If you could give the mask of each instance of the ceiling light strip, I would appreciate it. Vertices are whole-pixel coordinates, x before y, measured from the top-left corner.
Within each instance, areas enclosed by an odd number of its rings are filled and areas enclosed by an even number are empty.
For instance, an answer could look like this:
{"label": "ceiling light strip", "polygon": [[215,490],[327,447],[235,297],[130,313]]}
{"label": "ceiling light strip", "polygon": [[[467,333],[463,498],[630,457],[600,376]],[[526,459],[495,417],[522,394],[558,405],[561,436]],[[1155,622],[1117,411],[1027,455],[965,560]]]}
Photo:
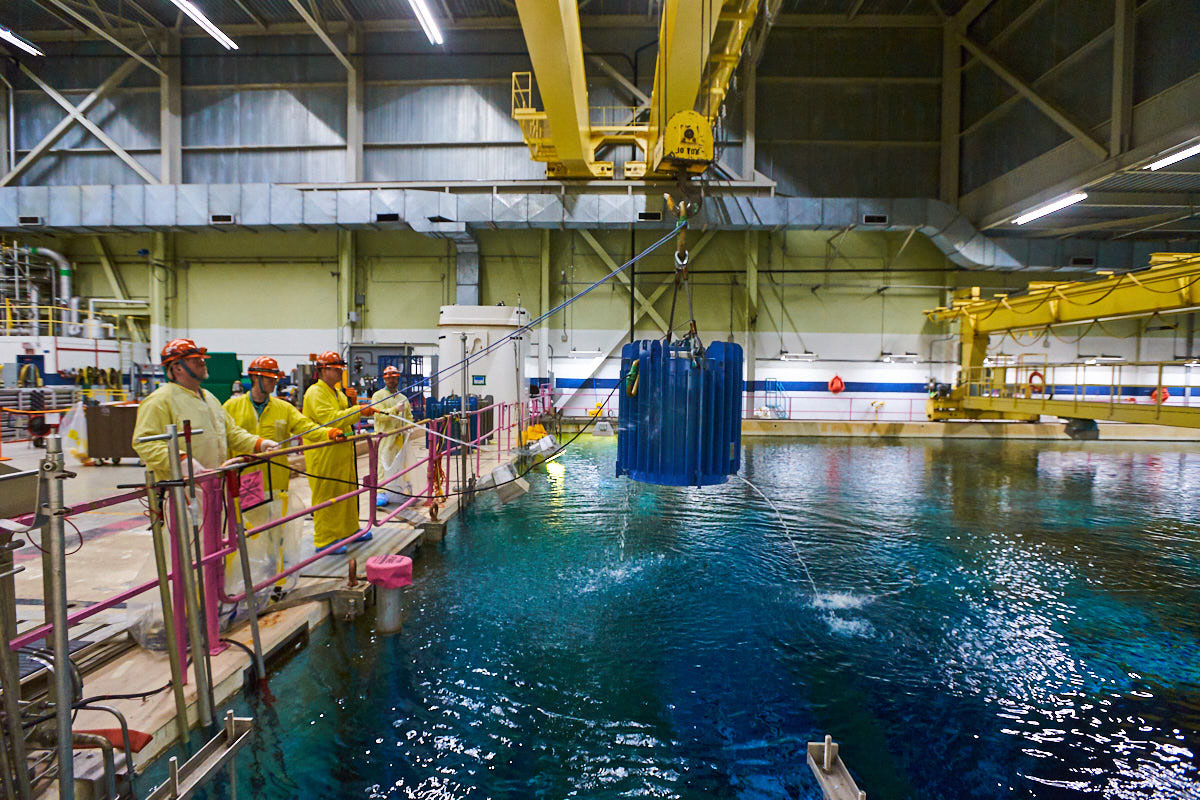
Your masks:
{"label": "ceiling light strip", "polygon": [[35,56],[44,56],[43,52],[26,40],[7,28],[0,26],[0,40],[3,40],[28,53]]}
{"label": "ceiling light strip", "polygon": [[238,49],[238,45],[205,16],[203,12],[189,0],[171,0],[176,6],[186,14],[202,29],[227,49],[234,50]]}
{"label": "ceiling light strip", "polygon": [[1033,209],[1016,218],[1012,221],[1017,225],[1022,225],[1039,218],[1055,212],[1086,199],[1088,195],[1083,192],[1079,192]]}

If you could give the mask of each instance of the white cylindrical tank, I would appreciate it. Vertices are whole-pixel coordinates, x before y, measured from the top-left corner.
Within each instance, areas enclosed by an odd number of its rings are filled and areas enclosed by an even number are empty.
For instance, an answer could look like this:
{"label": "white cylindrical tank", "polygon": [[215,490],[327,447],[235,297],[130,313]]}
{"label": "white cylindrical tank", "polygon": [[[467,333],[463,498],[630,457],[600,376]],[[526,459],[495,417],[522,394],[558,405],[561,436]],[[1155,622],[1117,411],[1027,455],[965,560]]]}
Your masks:
{"label": "white cylindrical tank", "polygon": [[443,398],[453,394],[462,396],[464,388],[463,366],[454,366],[463,360],[464,336],[468,361],[466,365],[466,390],[469,395],[492,396],[494,402],[510,403],[527,396],[525,363],[529,350],[529,331],[487,351],[489,347],[525,324],[528,315],[523,308],[508,306],[478,306],[451,305],[441,307],[439,318],[439,369],[446,370],[437,377],[439,397]]}

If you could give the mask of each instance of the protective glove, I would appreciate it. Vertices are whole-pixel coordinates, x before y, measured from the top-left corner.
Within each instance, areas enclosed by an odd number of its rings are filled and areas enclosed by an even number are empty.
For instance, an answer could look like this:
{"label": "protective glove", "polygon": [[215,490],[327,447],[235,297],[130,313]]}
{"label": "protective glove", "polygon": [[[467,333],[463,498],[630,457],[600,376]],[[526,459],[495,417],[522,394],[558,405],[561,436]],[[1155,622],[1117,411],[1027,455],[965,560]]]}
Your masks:
{"label": "protective glove", "polygon": [[328,438],[332,441],[343,441],[347,438],[345,434],[341,429],[332,428],[329,429]]}
{"label": "protective glove", "polygon": [[374,415],[376,411],[375,407],[371,406],[363,406],[358,409],[362,417],[366,417]]}
{"label": "protective glove", "polygon": [[358,398],[358,394],[356,389],[352,386],[347,386],[344,392],[348,400],[352,404],[357,403]]}
{"label": "protective glove", "polygon": [[279,449],[280,445],[276,442],[270,439],[260,438],[256,445],[256,452],[261,452]]}
{"label": "protective glove", "polygon": [[[199,475],[208,469],[193,457],[191,460],[192,475]],[[187,456],[184,452],[180,454],[181,466],[181,474],[185,480],[188,476],[188,471]]]}

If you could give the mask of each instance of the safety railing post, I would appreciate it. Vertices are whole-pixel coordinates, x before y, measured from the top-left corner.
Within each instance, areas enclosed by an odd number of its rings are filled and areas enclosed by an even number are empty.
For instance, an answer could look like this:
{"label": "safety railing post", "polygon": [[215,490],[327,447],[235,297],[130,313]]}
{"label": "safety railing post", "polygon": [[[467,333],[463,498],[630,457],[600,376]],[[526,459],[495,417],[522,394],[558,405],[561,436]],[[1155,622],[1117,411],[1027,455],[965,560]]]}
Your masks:
{"label": "safety railing post", "polygon": [[177,427],[172,424],[166,426],[170,470],[172,511],[175,524],[174,539],[180,551],[181,559],[176,568],[181,572],[186,611],[186,622],[194,672],[196,681],[198,714],[202,725],[207,728],[213,724],[213,709],[210,676],[207,666],[207,655],[203,640],[202,615],[193,572],[194,559],[189,534],[190,529],[186,497],[182,478]]}
{"label": "safety railing post", "polygon": [[379,479],[379,467],[378,458],[379,442],[374,436],[367,440],[368,452],[368,483],[370,487],[369,498],[369,516],[368,528],[374,528],[377,523],[377,503]]}
{"label": "safety railing post", "polygon": [[163,619],[164,644],[168,655],[176,713],[175,723],[181,746],[186,748],[188,740],[187,705],[183,687],[186,681],[186,677],[179,642],[171,590],[171,576],[167,558],[161,498],[154,485],[154,474],[148,468],[145,472],[145,482],[161,608]]}
{"label": "safety railing post", "polygon": [[50,581],[53,602],[45,604],[51,608],[53,625],[54,679],[54,693],[58,762],[58,785],[59,797],[69,800],[74,799],[74,770],[72,724],[74,699],[71,684],[73,666],[70,660],[66,576],[64,492],[63,482],[67,476],[64,465],[61,437],[54,435],[47,437],[47,450],[41,464],[41,479],[48,482],[49,517],[45,530],[51,570]]}
{"label": "safety railing post", "polygon": [[[225,494],[229,512],[229,517],[234,528],[249,619],[253,649],[253,659],[256,676],[260,683],[266,680],[266,675],[260,631],[258,621],[258,610],[249,559],[244,522],[240,513],[233,513],[237,510],[235,502],[235,489],[239,481],[239,472],[226,473],[226,490]],[[371,510],[374,512],[374,502]]]}

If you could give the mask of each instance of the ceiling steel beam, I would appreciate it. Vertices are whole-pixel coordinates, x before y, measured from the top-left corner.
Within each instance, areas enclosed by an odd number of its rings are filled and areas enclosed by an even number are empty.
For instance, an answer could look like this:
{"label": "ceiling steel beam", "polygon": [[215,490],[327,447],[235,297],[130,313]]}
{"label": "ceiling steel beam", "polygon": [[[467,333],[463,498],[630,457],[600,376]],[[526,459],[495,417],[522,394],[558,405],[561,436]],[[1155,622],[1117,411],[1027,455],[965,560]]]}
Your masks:
{"label": "ceiling steel beam", "polygon": [[163,75],[162,69],[100,27],[94,22],[60,0],[47,0],[53,5],[79,22],[101,38],[107,41],[159,75]]}
{"label": "ceiling steel beam", "polygon": [[23,64],[19,67],[22,72],[36,84],[82,126],[94,135],[98,139],[112,152],[148,183],[153,184],[160,183],[159,179],[147,170],[105,132],[100,127],[84,116],[80,109],[43,81],[33,71]]}
{"label": "ceiling steel beam", "polygon": [[129,59],[121,65],[96,89],[92,92],[78,105],[73,107],[78,114],[70,114],[49,131],[7,174],[0,178],[0,186],[8,185],[22,174],[57,143],[77,121],[80,115],[85,114],[134,72],[138,65],[137,61]]}
{"label": "ceiling steel beam", "polygon": [[354,71],[354,66],[343,52],[338,48],[324,28],[304,7],[301,0],[289,0],[290,4],[301,17],[312,32],[316,34],[319,38],[338,60],[350,71]]}
{"label": "ceiling steel beam", "polygon": [[1127,207],[1188,208],[1200,206],[1200,193],[1140,192],[1135,191],[1115,192],[1096,191],[1088,193],[1088,197],[1077,206],[1110,207]]}
{"label": "ceiling steel beam", "polygon": [[[850,19],[844,14],[776,14],[772,27],[785,28],[941,28],[944,22],[939,16],[912,14],[860,14]],[[781,4],[775,3],[777,9]]]}
{"label": "ceiling steel beam", "polygon": [[1096,162],[1093,152],[1073,139],[1013,169],[964,195],[960,202],[963,211],[984,230],[1006,223],[1020,213],[1074,191],[1086,190],[1125,170],[1138,167],[1163,152],[1200,136],[1200,121],[1196,119],[1195,109],[1200,106],[1200,75],[1194,75],[1135,106],[1132,119],[1133,145],[1121,155]]}
{"label": "ceiling steel beam", "polygon": [[961,28],[951,27],[961,44],[965,48],[1045,115],[1100,158],[1108,157],[1108,149],[1096,140],[1081,126],[1076,123],[1063,111],[1040,95],[1035,89],[1010,70],[985,48],[970,39]]}
{"label": "ceiling steel beam", "polygon": [[[258,15],[249,8],[243,0],[233,0],[239,9],[250,18],[255,25],[259,27],[262,31],[266,31],[268,27],[265,21]],[[227,29],[231,26],[226,26]]]}
{"label": "ceiling steel beam", "polygon": [[995,0],[969,0],[953,17],[952,22],[953,25],[965,31],[967,27],[985,11]]}
{"label": "ceiling steel beam", "polygon": [[1116,156],[1128,148],[1130,141],[1133,100],[1136,0],[1116,0],[1113,33],[1113,65],[1109,149],[1109,155]]}

